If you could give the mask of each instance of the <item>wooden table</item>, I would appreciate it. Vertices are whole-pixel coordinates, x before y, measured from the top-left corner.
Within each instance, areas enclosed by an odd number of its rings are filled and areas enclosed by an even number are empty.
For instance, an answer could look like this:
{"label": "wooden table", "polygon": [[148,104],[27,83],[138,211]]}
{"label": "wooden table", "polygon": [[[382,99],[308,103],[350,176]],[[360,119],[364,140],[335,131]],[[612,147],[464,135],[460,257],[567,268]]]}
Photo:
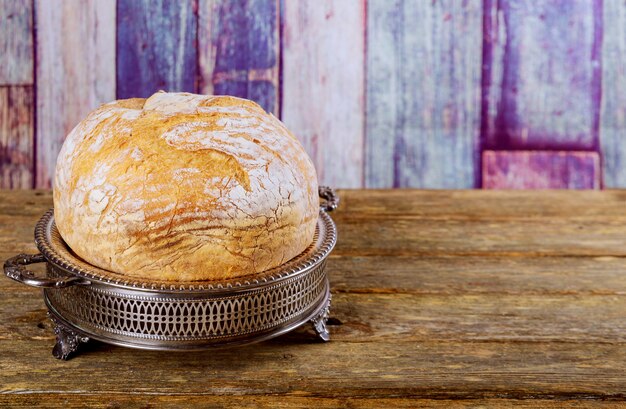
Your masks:
{"label": "wooden table", "polygon": [[[328,264],[334,297],[330,323],[332,342],[317,343],[308,327],[271,341],[239,349],[186,353],[138,351],[94,342],[86,345],[78,356],[64,363],[53,358],[50,352],[54,339],[40,292],[1,277],[0,291],[0,406],[99,407],[186,407],[193,404],[211,407],[433,407],[517,406],[526,407],[620,407],[626,395],[626,191],[551,192],[457,191],[341,191],[342,203],[334,215],[341,239]],[[23,251],[34,252],[33,225],[51,204],[50,191],[4,192],[0,192],[0,255],[2,259]]]}

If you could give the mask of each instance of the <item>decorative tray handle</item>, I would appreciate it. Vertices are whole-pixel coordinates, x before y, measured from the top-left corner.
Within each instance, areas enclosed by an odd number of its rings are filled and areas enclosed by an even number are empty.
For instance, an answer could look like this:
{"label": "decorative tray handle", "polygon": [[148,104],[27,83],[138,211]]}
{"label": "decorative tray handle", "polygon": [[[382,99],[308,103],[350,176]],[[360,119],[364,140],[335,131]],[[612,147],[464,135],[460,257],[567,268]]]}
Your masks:
{"label": "decorative tray handle", "polygon": [[333,189],[327,186],[319,186],[319,190],[318,188],[320,198],[325,199],[325,203],[323,203],[319,206],[325,211],[330,212],[334,210],[338,207],[340,199],[336,193]]}
{"label": "decorative tray handle", "polygon": [[4,264],[4,271],[7,277],[24,284],[35,287],[50,288],[63,288],[78,284],[85,285],[90,284],[90,282],[80,277],[72,276],[57,279],[43,278],[36,277],[35,273],[25,268],[26,265],[37,263],[45,262],[46,260],[42,254],[36,254],[32,255],[24,254],[20,254],[7,260]]}

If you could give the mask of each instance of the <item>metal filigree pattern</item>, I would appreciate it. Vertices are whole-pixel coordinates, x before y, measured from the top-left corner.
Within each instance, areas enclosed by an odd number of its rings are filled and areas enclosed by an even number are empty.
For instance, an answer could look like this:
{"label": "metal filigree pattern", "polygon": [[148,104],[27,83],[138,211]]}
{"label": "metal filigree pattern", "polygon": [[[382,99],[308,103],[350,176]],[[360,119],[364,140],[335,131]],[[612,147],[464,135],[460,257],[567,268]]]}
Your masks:
{"label": "metal filigree pattern", "polygon": [[[202,298],[189,298],[172,294],[168,296],[146,292],[115,292],[94,286],[75,286],[62,291],[52,290],[45,291],[49,306],[59,315],[89,332],[111,336],[120,335],[125,337],[165,341],[203,341],[225,339],[234,339],[251,334],[273,329],[303,316],[322,301],[328,289],[323,263],[307,273],[279,283],[256,290],[237,293],[230,296]],[[49,265],[49,276],[53,277],[60,273],[54,267]]]}
{"label": "metal filigree pattern", "polygon": [[332,298],[330,294],[325,305],[320,311],[319,313],[314,316],[311,320],[314,329],[318,335],[324,342],[328,342],[330,339],[330,335],[326,325],[329,318],[330,307]]}
{"label": "metal filigree pattern", "polygon": [[340,199],[333,189],[327,186],[319,186],[318,191],[320,197],[325,199],[325,203],[322,203],[321,206],[322,209],[328,212],[333,211],[338,207]]}
{"label": "metal filigree pattern", "polygon": [[51,319],[56,337],[56,343],[52,352],[53,356],[58,359],[66,360],[77,350],[81,343],[85,343],[89,341],[89,338],[80,334],[57,319],[52,314],[48,313],[48,317]]}
{"label": "metal filigree pattern", "polygon": [[22,253],[9,259],[5,261],[4,266],[5,275],[13,280],[21,282],[24,281],[24,276],[31,276],[30,272],[25,271],[24,265],[36,263],[45,261],[44,255],[38,254],[24,254]]}

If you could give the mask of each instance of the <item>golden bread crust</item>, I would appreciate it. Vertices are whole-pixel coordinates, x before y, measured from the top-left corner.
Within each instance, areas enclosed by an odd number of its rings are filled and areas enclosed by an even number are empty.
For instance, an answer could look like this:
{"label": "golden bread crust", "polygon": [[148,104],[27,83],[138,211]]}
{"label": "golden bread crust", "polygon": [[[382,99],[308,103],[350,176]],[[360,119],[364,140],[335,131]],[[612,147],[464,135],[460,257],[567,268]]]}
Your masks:
{"label": "golden bread crust", "polygon": [[252,101],[233,97],[158,92],[147,99],[120,100],[102,106],[93,112],[69,134],[58,156],[54,182],[55,221],[63,239],[75,253],[93,265],[125,275],[158,280],[185,281],[230,278],[264,271],[282,264],[302,252],[312,242],[318,215],[319,203],[315,170],[303,147],[281,122]]}

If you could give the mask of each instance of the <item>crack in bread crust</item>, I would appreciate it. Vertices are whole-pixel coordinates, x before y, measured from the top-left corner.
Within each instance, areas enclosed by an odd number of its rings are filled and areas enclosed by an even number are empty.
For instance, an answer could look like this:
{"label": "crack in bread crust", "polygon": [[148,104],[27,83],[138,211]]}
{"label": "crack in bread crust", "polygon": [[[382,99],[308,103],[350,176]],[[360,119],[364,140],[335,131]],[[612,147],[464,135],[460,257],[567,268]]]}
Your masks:
{"label": "crack in bread crust", "polygon": [[317,180],[314,167],[302,146],[283,124],[252,101],[231,97],[159,92],[147,99],[122,100],[103,105],[88,116],[69,134],[58,157],[54,183],[55,220],[63,238],[78,255],[98,267],[130,276],[163,280],[201,280],[237,277],[273,268],[300,254],[312,241],[318,214]]}

